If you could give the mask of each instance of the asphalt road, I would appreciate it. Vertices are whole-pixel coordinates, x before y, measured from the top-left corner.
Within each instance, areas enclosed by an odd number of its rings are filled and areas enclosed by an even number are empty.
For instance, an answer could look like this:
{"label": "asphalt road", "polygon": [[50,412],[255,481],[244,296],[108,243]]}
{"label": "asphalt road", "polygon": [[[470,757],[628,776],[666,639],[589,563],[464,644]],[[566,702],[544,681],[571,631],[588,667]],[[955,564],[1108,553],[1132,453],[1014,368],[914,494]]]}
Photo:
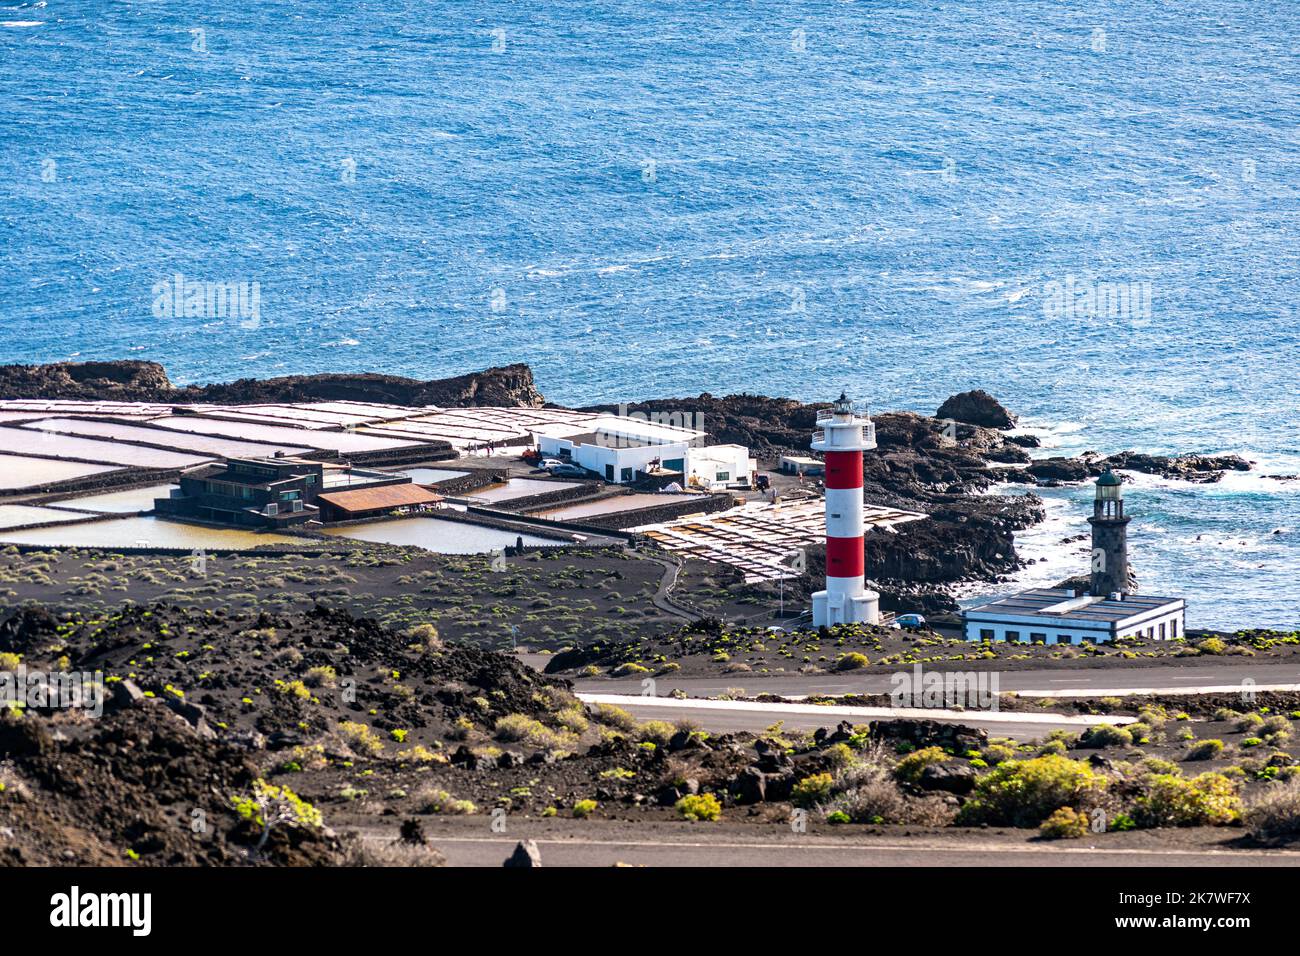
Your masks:
{"label": "asphalt road", "polygon": [[[832,728],[843,719],[856,724],[891,716],[884,713],[869,713],[883,708],[805,707],[816,712],[808,713],[772,704],[749,708],[738,702],[724,709],[693,704],[689,701],[664,700],[651,697],[629,697],[613,702],[639,720],[660,719],[674,723],[688,721],[711,733],[742,732],[761,733],[774,724],[780,722],[785,731],[813,731],[820,727]],[[1016,715],[1008,714],[1002,716],[974,710],[959,712],[933,710],[921,713],[895,712],[898,717],[922,717],[943,722],[952,722],[985,729],[991,737],[1004,737],[1025,741],[1045,738],[1053,729],[1063,729],[1076,734],[1083,729],[1078,721],[1067,717],[1057,720],[1039,720],[1031,723],[1016,719]],[[1109,718],[1108,723],[1124,723],[1129,718]],[[1038,719],[1047,714],[1033,714]]]}
{"label": "asphalt road", "polygon": [[[1145,666],[1066,667],[1025,670],[996,670],[1000,691],[1047,695],[1075,691],[1104,695],[1117,690],[1149,690],[1189,692],[1204,687],[1240,688],[1244,679],[1252,680],[1258,688],[1273,685],[1300,685],[1300,664],[1276,661],[1242,661],[1238,659],[1204,662],[1193,665],[1174,663]],[[654,678],[655,696],[665,696],[678,689],[695,698],[726,694],[730,688],[743,688],[750,696],[764,693],[792,697],[814,694],[887,693],[892,689],[891,679],[894,669],[847,675],[840,674],[767,676],[743,674],[702,677],[665,676]],[[575,682],[576,689],[582,692],[616,694],[642,694],[642,679],[629,679],[582,679]],[[958,665],[934,670],[965,670]]]}
{"label": "asphalt road", "polygon": [[[732,823],[698,824],[593,820],[583,821],[506,821],[506,833],[492,833],[485,821],[426,821],[427,840],[445,855],[450,866],[501,866],[520,840],[535,839],[543,866],[736,866],[772,867],[793,866],[1000,866],[1092,867],[1285,866],[1300,866],[1300,851],[1235,850],[1222,846],[1222,832],[1161,834],[1171,845],[1160,846],[1147,834],[1106,834],[1089,841],[1048,843],[1034,840],[1035,833],[965,831],[912,836],[897,834],[873,835],[848,832],[795,834],[785,825]],[[395,834],[367,831],[366,840],[391,840]]]}

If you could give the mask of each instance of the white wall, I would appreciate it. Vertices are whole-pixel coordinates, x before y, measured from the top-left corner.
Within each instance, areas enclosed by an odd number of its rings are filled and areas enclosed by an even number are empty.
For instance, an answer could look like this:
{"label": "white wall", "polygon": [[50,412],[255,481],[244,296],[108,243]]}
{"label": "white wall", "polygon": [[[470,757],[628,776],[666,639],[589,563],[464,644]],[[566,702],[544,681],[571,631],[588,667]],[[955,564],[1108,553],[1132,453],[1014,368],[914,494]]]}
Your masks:
{"label": "white wall", "polygon": [[[1018,631],[1020,642],[1031,643],[1030,634],[1045,634],[1047,644],[1057,643],[1058,636],[1068,635],[1072,644],[1082,644],[1085,639],[1097,643],[1107,642],[1111,639],[1109,630],[1091,630],[1083,628],[1076,623],[1072,626],[1068,622],[1060,624],[1036,623],[1032,624],[974,620],[968,619],[964,624],[966,640],[975,641],[982,640],[980,632],[985,629],[994,631],[993,641],[1006,641],[1006,631]],[[1117,636],[1127,637],[1152,631],[1155,639],[1160,639],[1160,625],[1165,624],[1165,640],[1183,636],[1185,629],[1185,610],[1178,609],[1144,621],[1139,625],[1121,628]],[[1174,634],[1175,623],[1178,630]]]}
{"label": "white wall", "polygon": [[643,470],[654,460],[686,459],[688,446],[685,442],[626,447],[617,447],[593,444],[574,445],[569,439],[538,435],[538,449],[544,457],[560,458],[562,451],[568,451],[574,463],[605,477],[607,464],[614,466],[613,481],[620,484],[625,480],[622,475],[624,469],[632,468],[634,480],[637,470]]}
{"label": "white wall", "polygon": [[[736,445],[717,445],[690,449],[686,457],[686,479],[697,478],[699,486],[710,488],[725,486],[749,481],[757,462],[750,458],[747,447]],[[716,475],[723,472],[727,474],[727,478],[719,480]]]}

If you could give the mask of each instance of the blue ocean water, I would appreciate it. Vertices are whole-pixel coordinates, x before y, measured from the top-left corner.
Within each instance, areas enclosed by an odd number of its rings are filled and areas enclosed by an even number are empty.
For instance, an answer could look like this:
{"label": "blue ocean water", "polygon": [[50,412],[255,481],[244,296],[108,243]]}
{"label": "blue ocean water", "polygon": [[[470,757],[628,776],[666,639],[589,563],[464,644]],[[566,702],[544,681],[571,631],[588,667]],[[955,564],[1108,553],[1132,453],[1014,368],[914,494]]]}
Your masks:
{"label": "blue ocean water", "polygon": [[[1295,0],[859,2],[454,2],[305,0],[218,5],[182,0],[0,2],[0,362],[136,356],[160,360],[181,383],[328,370],[373,370],[428,378],[516,360],[531,363],[547,396],[566,403],[747,391],[821,400],[844,387],[878,407],[932,411],[948,393],[983,386],[1057,439],[1061,450],[1242,451],[1280,473],[1300,473],[1298,225],[1300,76]],[[1300,624],[1300,487],[1253,480],[1212,490],[1140,485],[1131,490],[1135,563],[1146,585],[1189,595],[1193,625]],[[156,315],[155,284],[177,273],[199,280],[259,283],[260,321]],[[1072,298],[1064,312],[1050,290],[1070,283],[1090,294],[1145,289],[1109,313]]]}

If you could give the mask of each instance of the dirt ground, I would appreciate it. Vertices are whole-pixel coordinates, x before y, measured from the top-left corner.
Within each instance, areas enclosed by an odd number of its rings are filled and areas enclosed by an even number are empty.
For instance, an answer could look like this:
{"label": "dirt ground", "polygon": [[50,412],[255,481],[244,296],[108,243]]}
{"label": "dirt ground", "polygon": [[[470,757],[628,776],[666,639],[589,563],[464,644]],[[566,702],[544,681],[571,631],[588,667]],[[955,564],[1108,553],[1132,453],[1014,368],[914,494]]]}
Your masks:
{"label": "dirt ground", "polygon": [[[975,843],[991,833],[1089,838],[1094,834],[1206,830],[1205,839],[1229,850],[1289,846],[1300,833],[1300,784],[1294,728],[1300,721],[1300,693],[1261,692],[1249,705],[1227,695],[1127,701],[1074,700],[1063,708],[1138,716],[1139,723],[1023,742],[993,739],[975,728],[926,721],[884,721],[791,734],[778,723],[761,734],[707,734],[690,725],[636,720],[614,707],[583,705],[567,688],[505,654],[444,644],[426,625],[399,632],[335,609],[271,615],[154,605],[95,615],[27,608],[0,623],[0,653],[5,670],[101,671],[110,695],[101,717],[39,704],[19,706],[0,718],[0,859],[12,863],[219,864],[436,863],[440,856],[418,834],[448,818],[474,818],[489,830],[497,821],[569,821],[625,827],[747,826],[757,835],[788,824],[797,811],[815,836],[944,831]],[[398,827],[410,838],[400,845],[351,841],[343,831]],[[258,835],[274,811],[291,813],[259,852]],[[1073,814],[1065,833],[1039,831],[1061,807]],[[1283,806],[1261,825],[1254,805],[1267,797]]]}
{"label": "dirt ground", "polygon": [[[72,609],[107,609],[128,600],[143,604],[161,600],[184,607],[279,612],[309,609],[318,603],[348,609],[398,628],[431,622],[450,640],[506,650],[515,644],[553,650],[579,641],[623,639],[630,634],[669,630],[684,621],[653,604],[665,570],[661,565],[621,551],[572,549],[537,551],[509,558],[497,570],[490,555],[453,556],[433,554],[421,549],[382,546],[354,548],[328,555],[209,555],[199,571],[189,557],[127,555],[81,548],[22,553],[12,546],[0,552],[0,601],[11,606],[31,601]],[[691,599],[691,585],[683,585],[678,592]]]}

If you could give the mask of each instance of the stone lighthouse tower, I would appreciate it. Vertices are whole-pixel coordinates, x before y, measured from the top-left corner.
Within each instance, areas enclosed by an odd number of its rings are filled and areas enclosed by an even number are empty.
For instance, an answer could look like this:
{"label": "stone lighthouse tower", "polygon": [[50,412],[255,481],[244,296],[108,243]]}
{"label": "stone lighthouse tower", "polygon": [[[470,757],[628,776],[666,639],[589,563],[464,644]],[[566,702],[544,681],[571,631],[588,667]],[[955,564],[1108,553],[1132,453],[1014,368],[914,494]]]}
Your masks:
{"label": "stone lighthouse tower", "polygon": [[1129,580],[1126,527],[1130,519],[1124,515],[1122,480],[1108,468],[1097,480],[1093,516],[1088,519],[1092,527],[1092,557],[1090,595],[1105,597],[1113,593],[1123,594],[1129,590]]}
{"label": "stone lighthouse tower", "polygon": [[879,594],[864,588],[864,546],[863,451],[876,448],[874,424],[866,417],[857,415],[846,394],[842,393],[829,411],[818,412],[818,430],[814,433],[810,447],[825,454],[826,587],[812,596],[814,626],[859,622],[879,623]]}

